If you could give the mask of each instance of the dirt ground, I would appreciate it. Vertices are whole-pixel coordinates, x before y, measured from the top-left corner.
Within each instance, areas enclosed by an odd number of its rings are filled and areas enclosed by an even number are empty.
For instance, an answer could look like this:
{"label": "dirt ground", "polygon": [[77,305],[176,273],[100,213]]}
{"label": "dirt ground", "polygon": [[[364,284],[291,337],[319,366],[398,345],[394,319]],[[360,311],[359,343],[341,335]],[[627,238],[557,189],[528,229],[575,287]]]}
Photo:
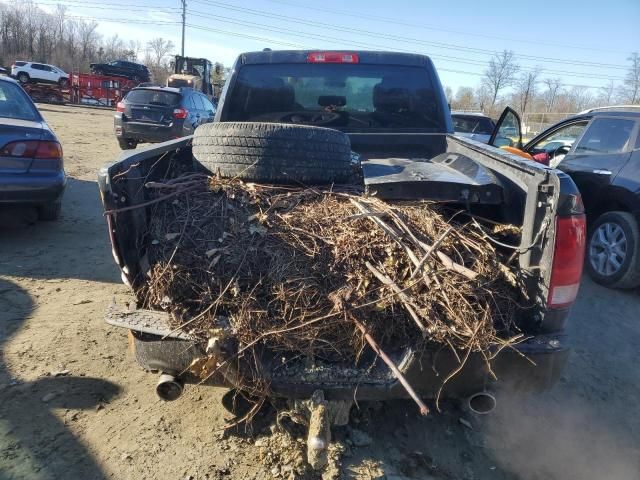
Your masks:
{"label": "dirt ground", "polygon": [[[63,143],[69,180],[61,221],[24,226],[0,227],[0,479],[220,479],[239,480],[292,478],[291,466],[270,454],[259,425],[254,439],[245,435],[222,436],[220,429],[228,415],[220,404],[222,389],[189,387],[178,401],[163,404],[154,394],[156,377],[137,368],[128,350],[126,334],[103,323],[103,312],[112,299],[126,299],[129,291],[121,282],[111,255],[96,183],[96,170],[120,154],[112,129],[112,113],[91,109],[42,105],[40,109]],[[414,405],[406,401],[361,406],[349,428],[336,432],[345,449],[342,466],[343,478],[400,480],[405,479],[602,479],[623,480],[640,478],[640,370],[637,359],[640,336],[640,293],[613,291],[597,286],[585,277],[568,329],[576,348],[561,382],[548,394],[526,400],[502,392],[494,414],[476,419],[455,403],[447,403],[442,413],[420,418]]]}

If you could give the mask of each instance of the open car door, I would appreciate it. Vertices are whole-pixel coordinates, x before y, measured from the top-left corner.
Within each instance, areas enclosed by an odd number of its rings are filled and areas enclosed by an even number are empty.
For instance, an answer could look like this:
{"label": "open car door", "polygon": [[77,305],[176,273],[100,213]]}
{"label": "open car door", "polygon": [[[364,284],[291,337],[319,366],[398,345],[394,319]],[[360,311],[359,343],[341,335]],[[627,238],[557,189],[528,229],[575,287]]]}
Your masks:
{"label": "open car door", "polygon": [[493,131],[488,144],[499,148],[507,146],[512,147],[521,148],[522,144],[521,123],[519,115],[510,107],[506,107],[502,113]]}
{"label": "open car door", "polygon": [[521,121],[519,116],[511,107],[506,107],[498,121],[489,140],[488,144],[498,148],[502,148],[512,153],[529,159],[533,158],[530,155],[522,151],[522,140]]}

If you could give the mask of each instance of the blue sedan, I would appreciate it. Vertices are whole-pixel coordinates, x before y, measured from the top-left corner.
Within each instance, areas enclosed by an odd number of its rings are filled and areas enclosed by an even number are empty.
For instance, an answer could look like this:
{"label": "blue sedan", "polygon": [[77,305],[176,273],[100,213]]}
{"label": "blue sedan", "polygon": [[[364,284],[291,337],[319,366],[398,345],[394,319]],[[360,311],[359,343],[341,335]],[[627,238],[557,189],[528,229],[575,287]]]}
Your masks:
{"label": "blue sedan", "polygon": [[60,143],[30,98],[15,80],[7,77],[0,77],[0,207],[8,205],[32,206],[37,208],[40,220],[56,220],[60,217],[62,196],[66,185],[66,177],[63,165],[63,152]]}

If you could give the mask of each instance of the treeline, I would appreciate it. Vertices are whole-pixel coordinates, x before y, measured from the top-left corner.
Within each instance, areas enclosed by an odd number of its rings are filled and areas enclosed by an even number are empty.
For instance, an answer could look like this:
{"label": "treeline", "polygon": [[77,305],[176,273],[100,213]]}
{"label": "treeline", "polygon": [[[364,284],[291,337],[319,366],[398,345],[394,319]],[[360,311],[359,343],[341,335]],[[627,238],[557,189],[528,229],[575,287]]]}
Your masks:
{"label": "treeline", "polygon": [[90,63],[99,63],[118,59],[144,63],[152,72],[155,81],[163,82],[172,70],[170,54],[174,51],[173,41],[156,38],[144,44],[131,40],[127,41],[116,35],[106,38],[97,32],[97,22],[76,18],[69,15],[65,7],[59,5],[53,13],[47,13],[30,1],[17,1],[9,4],[0,2],[0,66],[8,67],[16,60],[28,60],[56,65],[68,72],[87,71]]}
{"label": "treeline", "polygon": [[492,58],[477,88],[461,87],[454,93],[449,87],[446,91],[448,100],[453,110],[482,111],[492,116],[497,116],[508,104],[531,122],[554,122],[554,116],[576,112],[594,107],[621,104],[640,104],[640,56],[637,51],[628,56],[629,68],[623,80],[617,83],[610,81],[607,85],[597,89],[576,85],[566,85],[561,78],[546,76],[543,69],[537,68],[523,70],[518,64],[514,53],[506,50]]}

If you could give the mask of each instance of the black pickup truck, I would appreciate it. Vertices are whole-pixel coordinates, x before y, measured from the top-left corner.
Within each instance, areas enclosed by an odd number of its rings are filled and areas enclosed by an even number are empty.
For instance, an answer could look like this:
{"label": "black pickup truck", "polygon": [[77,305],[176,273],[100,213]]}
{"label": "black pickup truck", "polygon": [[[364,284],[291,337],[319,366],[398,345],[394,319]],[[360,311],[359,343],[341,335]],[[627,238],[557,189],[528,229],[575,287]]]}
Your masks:
{"label": "black pickup truck", "polygon": [[[585,240],[585,218],[581,198],[572,180],[564,173],[485,144],[454,136],[450,112],[436,71],[428,56],[382,52],[264,51],[240,55],[225,86],[214,122],[262,122],[258,124],[244,123],[246,130],[268,122],[328,127],[347,134],[361,173],[357,180],[387,201],[421,199],[445,201],[493,220],[522,226],[518,260],[529,305],[518,314],[517,324],[527,338],[514,349],[504,349],[491,365],[499,381],[530,391],[542,391],[551,387],[559,378],[569,352],[564,330],[569,310],[576,297],[582,272]],[[176,169],[186,172],[203,168],[194,158],[190,136],[123,155],[99,172],[99,185],[105,211],[119,210],[106,216],[114,257],[126,284],[135,287],[143,282],[150,265],[143,246],[149,244],[147,228],[152,208],[135,208],[151,199],[144,183],[159,179]],[[191,362],[204,354],[206,346],[169,327],[166,313],[141,309],[134,303],[127,308],[112,306],[107,313],[107,323],[128,329],[138,363],[146,369],[162,372],[186,382],[199,380],[183,374]],[[314,391],[323,390],[327,399],[354,400],[403,398],[407,395],[395,376],[383,365],[346,376],[310,381],[305,372],[284,378],[274,375],[270,384],[275,397],[309,399]],[[434,397],[444,378],[460,364],[454,352],[436,348],[417,352],[409,349],[392,353],[396,364],[418,393],[425,398]],[[443,395],[463,397],[495,388],[494,381],[480,355],[472,354],[461,372],[447,384]],[[222,375],[212,376],[207,382],[219,386],[233,386]]]}

